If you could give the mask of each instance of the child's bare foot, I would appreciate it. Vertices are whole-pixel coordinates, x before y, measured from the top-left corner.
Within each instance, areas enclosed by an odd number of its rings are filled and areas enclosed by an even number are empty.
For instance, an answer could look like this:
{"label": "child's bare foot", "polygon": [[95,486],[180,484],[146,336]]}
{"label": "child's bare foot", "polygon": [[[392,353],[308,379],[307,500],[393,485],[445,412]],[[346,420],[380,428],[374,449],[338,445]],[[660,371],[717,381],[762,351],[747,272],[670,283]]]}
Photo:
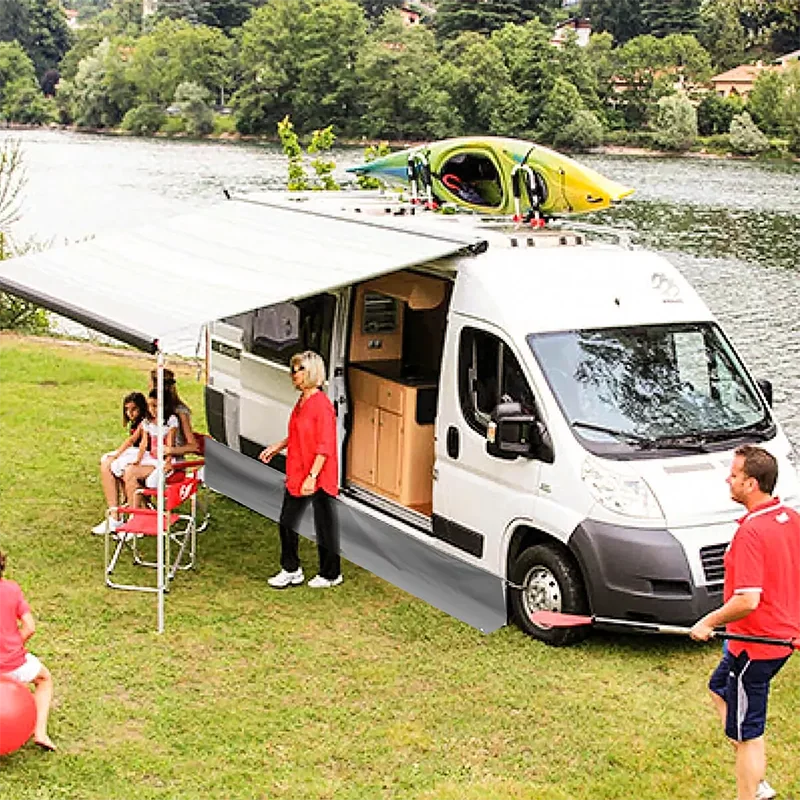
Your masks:
{"label": "child's bare foot", "polygon": [[40,748],[46,751],[52,752],[56,751],[56,747],[50,738],[51,737],[45,735],[44,737],[34,740],[36,745]]}

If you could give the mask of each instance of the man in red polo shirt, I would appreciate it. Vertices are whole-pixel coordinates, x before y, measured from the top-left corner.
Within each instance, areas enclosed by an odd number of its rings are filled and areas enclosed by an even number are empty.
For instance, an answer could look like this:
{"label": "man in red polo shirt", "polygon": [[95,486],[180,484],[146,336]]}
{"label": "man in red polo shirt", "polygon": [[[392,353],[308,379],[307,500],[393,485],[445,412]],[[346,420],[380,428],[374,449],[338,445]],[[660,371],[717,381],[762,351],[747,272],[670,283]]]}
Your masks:
{"label": "man in red polo shirt", "polygon": [[[772,496],[778,472],[776,459],[764,449],[747,445],[736,450],[728,480],[731,497],[747,509],[725,555],[724,605],[706,615],[695,624],[690,633],[695,640],[708,640],[715,627],[726,625],[728,632],[786,639],[800,637],[800,515]],[[788,647],[730,641],[709,683],[712,698],[725,727],[725,732],[736,748],[736,775],[738,800],[767,800],[777,793],[765,782],[766,762],[764,735],[770,681],[793,653]]]}

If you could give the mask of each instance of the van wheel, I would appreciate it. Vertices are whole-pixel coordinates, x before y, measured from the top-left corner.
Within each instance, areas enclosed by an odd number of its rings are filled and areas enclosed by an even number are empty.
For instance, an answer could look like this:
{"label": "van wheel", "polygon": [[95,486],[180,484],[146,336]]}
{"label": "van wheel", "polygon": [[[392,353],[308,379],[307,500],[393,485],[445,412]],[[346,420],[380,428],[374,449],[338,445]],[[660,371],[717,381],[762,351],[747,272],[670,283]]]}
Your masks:
{"label": "van wheel", "polygon": [[510,588],[512,614],[517,625],[527,634],[552,646],[565,646],[574,644],[586,637],[588,629],[584,627],[572,628],[544,628],[531,622],[531,614],[536,611],[545,610],[567,613],[585,614],[589,611],[583,584],[578,568],[566,552],[552,545],[543,544],[527,548],[518,554],[511,566],[510,575],[511,583],[521,588]]}

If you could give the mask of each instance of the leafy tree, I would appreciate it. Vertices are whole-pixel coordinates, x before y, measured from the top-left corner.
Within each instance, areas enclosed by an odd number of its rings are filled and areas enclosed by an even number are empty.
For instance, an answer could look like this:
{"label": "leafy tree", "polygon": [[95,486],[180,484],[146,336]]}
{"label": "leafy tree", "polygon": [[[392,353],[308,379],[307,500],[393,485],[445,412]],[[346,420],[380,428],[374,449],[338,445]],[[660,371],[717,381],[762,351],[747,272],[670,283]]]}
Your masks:
{"label": "leafy tree", "polygon": [[615,78],[624,84],[624,90],[619,92],[617,102],[628,126],[634,129],[643,127],[647,119],[648,109],[662,96],[673,91],[673,85],[681,75],[687,84],[700,84],[707,80],[711,73],[710,58],[694,36],[679,34],[672,34],[661,39],[648,35],[633,38],[613,53],[613,59],[616,64]]}
{"label": "leafy tree", "polygon": [[659,99],[656,110],[654,123],[655,131],[654,137],[657,144],[667,149],[680,151],[687,150],[695,143],[698,131],[696,110],[688,98],[683,95],[671,95]]}
{"label": "leafy tree", "polygon": [[58,0],[29,0],[29,39],[24,45],[34,64],[38,76],[42,76],[48,69],[55,69],[71,46],[72,37],[63,8]]}
{"label": "leafy tree", "polygon": [[2,110],[3,116],[11,121],[27,125],[40,125],[52,120],[54,116],[54,110],[41,92],[37,82],[18,78],[7,84],[4,88],[4,100]]}
{"label": "leafy tree", "polygon": [[509,74],[510,84],[526,106],[526,110],[519,122],[519,130],[528,130],[534,128],[540,116],[548,94],[558,73],[561,62],[559,51],[551,45],[552,30],[535,18],[524,25],[516,25],[508,24],[491,35],[491,42],[500,50]]}
{"label": "leafy tree", "polygon": [[28,43],[30,36],[30,9],[28,0],[1,0],[0,5],[0,42],[12,42],[16,40],[24,47]]}
{"label": "leafy tree", "polygon": [[506,23],[523,23],[530,17],[518,0],[440,0],[436,8],[435,26],[437,34],[444,39],[452,39],[462,33],[489,33],[503,27]]}
{"label": "leafy tree", "polygon": [[366,22],[361,7],[351,0],[271,0],[268,6],[258,9],[240,29],[240,65],[244,81],[232,100],[238,114],[239,129],[243,132],[271,132],[276,124],[290,112],[299,130],[310,130],[332,124],[339,130],[346,130],[356,116],[358,87],[355,67],[359,53],[366,39]]}
{"label": "leafy tree", "polygon": [[446,44],[442,52],[443,67],[439,72],[440,85],[449,95],[453,104],[464,121],[465,133],[479,133],[489,131],[502,135],[518,132],[525,126],[528,118],[528,109],[525,96],[514,87],[502,52],[492,40],[475,33],[463,33]]}
{"label": "leafy tree", "polygon": [[740,21],[739,0],[706,0],[701,7],[701,31],[699,37],[703,45],[708,51],[717,69],[723,71],[744,63],[747,43],[746,31]]}
{"label": "leafy tree", "polygon": [[598,112],[601,106],[598,94],[597,74],[591,62],[590,57],[585,48],[578,44],[575,34],[568,36],[560,48],[556,50],[556,62],[558,74],[570,81],[577,89],[584,105]]}
{"label": "leafy tree", "polygon": [[644,31],[657,37],[663,37],[674,33],[697,34],[700,29],[700,16],[699,12],[700,0],[641,0],[640,8]]}
{"label": "leafy tree", "polygon": [[188,81],[182,83],[177,87],[174,100],[181,110],[181,115],[185,122],[185,129],[188,134],[194,136],[203,136],[213,132],[213,113],[208,105],[209,93],[204,87],[197,83]]}
{"label": "leafy tree", "polygon": [[745,155],[757,155],[769,148],[769,140],[758,127],[746,111],[732,119],[730,128],[729,141],[734,152]]}
{"label": "leafy tree", "polygon": [[362,7],[367,18],[374,21],[380,20],[384,15],[388,11],[396,9],[402,5],[403,0],[358,0]]}
{"label": "leafy tree", "polygon": [[785,86],[780,74],[774,70],[763,70],[756,79],[754,86],[747,99],[747,110],[760,129],[769,135],[778,136],[784,134],[784,101]]}
{"label": "leafy tree", "polygon": [[225,93],[232,85],[234,71],[233,52],[233,42],[220,30],[201,25],[192,26],[185,20],[164,19],[151,32],[138,40],[129,63],[129,77],[135,86],[138,97],[147,102],[165,105],[172,101],[179,83],[189,80],[202,86],[214,97],[223,102]]}
{"label": "leafy tree", "polygon": [[49,69],[56,68],[71,44],[71,33],[68,27],[65,14],[58,0],[1,0],[0,5],[0,41],[18,41],[28,54],[33,62],[38,75],[42,75]]}
{"label": "leafy tree", "polygon": [[113,127],[119,124],[128,110],[134,105],[135,99],[134,87],[127,73],[126,55],[130,48],[129,43],[123,39],[111,41],[104,39],[92,54],[81,61],[74,79],[60,84],[58,96],[63,115],[72,119],[80,126],[99,128]]}
{"label": "leafy tree", "polygon": [[597,116],[591,111],[587,109],[579,109],[571,120],[557,138],[556,144],[564,146],[574,150],[587,150],[599,146],[603,141],[603,126]]}
{"label": "leafy tree", "polygon": [[103,39],[108,37],[99,25],[88,27],[76,30],[71,49],[65,54],[60,66],[60,75],[63,80],[73,80],[76,74],[78,66],[83,59],[92,54]]}
{"label": "leafy tree", "polygon": [[557,146],[565,143],[563,138],[567,129],[574,121],[578,113],[584,109],[583,103],[576,87],[566,77],[560,76],[555,79],[554,84],[547,97],[538,125],[537,136],[543,140]]}
{"label": "leafy tree", "polygon": [[251,15],[255,7],[264,4],[259,0],[208,0],[209,20],[207,24],[218,27],[228,34],[235,29],[241,26]]}
{"label": "leafy tree", "polygon": [[360,89],[359,98],[364,110],[362,132],[372,137],[407,138],[421,139],[446,135],[452,131],[452,103],[447,93],[437,82],[440,64],[433,34],[426,26],[405,27],[399,14],[389,12],[371,34],[357,56],[356,76]]}
{"label": "leafy tree", "polygon": [[784,75],[786,90],[784,109],[785,109],[785,123],[789,140],[789,149],[796,154],[800,154],[800,64],[793,64]]}
{"label": "leafy tree", "polygon": [[185,20],[194,25],[207,24],[215,22],[209,0],[159,0],[155,16],[157,22],[167,19],[178,20]]}
{"label": "leafy tree", "polygon": [[585,0],[581,5],[581,14],[591,19],[593,30],[597,33],[607,32],[612,36],[616,44],[620,45],[646,32],[641,13],[641,0]]}
{"label": "leafy tree", "polygon": [[[16,113],[17,109],[16,100],[26,87],[31,87],[35,93],[39,93],[38,85],[32,61],[19,43],[15,42],[0,42],[0,109],[5,116],[13,121],[23,121],[17,119]],[[13,107],[14,113],[9,113]]]}
{"label": "leafy tree", "polygon": [[742,100],[735,96],[724,98],[712,93],[707,93],[697,106],[698,128],[700,135],[707,136],[717,134],[723,134],[729,131],[731,122],[734,116],[741,114],[744,109],[744,104]]}

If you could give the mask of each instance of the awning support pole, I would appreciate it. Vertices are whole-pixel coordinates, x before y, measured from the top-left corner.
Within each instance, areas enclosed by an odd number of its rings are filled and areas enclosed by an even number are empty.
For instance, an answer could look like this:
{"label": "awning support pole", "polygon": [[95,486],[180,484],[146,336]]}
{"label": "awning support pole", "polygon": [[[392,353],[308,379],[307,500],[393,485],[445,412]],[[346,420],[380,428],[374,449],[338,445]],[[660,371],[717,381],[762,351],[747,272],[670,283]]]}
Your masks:
{"label": "awning support pole", "polygon": [[165,507],[164,432],[164,356],[160,347],[157,352],[157,379],[156,383],[157,397],[157,471],[158,475],[157,486],[157,601],[158,605],[157,614],[158,621],[157,630],[159,634],[163,633],[165,628],[165,593],[166,589],[165,562]]}

